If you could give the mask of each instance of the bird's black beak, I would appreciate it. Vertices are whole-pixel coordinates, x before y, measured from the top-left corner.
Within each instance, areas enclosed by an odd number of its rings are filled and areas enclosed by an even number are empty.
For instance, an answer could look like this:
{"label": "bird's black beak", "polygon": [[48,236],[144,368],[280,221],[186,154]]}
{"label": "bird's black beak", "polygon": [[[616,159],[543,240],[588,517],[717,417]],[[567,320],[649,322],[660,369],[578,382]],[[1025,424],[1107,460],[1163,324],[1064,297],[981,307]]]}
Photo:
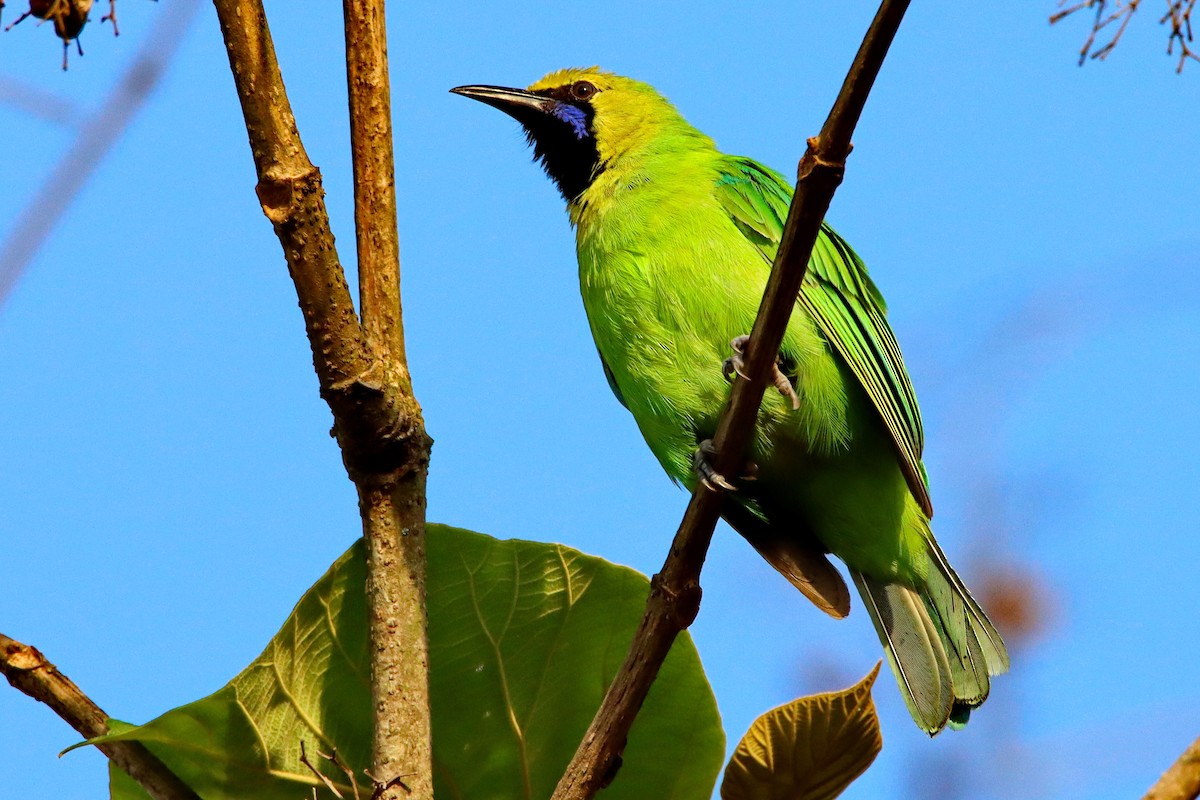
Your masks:
{"label": "bird's black beak", "polygon": [[477,100],[501,110],[520,121],[523,117],[528,118],[531,112],[538,114],[548,112],[555,102],[550,98],[519,89],[495,86],[479,85],[454,87],[451,92]]}
{"label": "bird's black beak", "polygon": [[602,169],[591,124],[594,113],[589,104],[571,104],[542,93],[498,86],[471,85],[452,88],[450,92],[471,98],[503,111],[521,125],[528,141],[533,147],[535,160],[541,163],[568,203],[574,202],[591,183],[595,175]]}

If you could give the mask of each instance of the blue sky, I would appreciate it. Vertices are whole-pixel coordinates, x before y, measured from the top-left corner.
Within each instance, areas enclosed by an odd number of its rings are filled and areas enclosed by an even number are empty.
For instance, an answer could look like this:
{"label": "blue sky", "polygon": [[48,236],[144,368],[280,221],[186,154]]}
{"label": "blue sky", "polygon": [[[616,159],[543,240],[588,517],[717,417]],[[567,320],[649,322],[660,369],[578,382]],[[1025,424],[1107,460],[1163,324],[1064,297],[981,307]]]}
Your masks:
{"label": "blue sky", "polygon": [[[992,566],[1015,566],[1043,586],[1044,626],[967,730],[929,741],[911,725],[890,679],[877,684],[885,751],[848,797],[1128,797],[1140,792],[1200,732],[1196,488],[1200,235],[1195,222],[1200,63],[1177,76],[1154,17],[1137,18],[1109,62],[1075,67],[1084,20],[1048,27],[1052,4],[1008,4],[914,3],[872,96],[829,219],[866,260],[884,293],[923,408],[938,537],[969,583]],[[338,459],[280,250],[254,199],[252,166],[213,10],[204,3],[164,82],[78,198],[0,312],[0,407],[5,426],[0,486],[0,631],[38,646],[111,714],[137,722],[214,690],[257,654],[301,593],[358,534],[354,494]],[[873,11],[872,4],[552,3],[470,6],[394,4],[390,15],[405,313],[414,383],[435,442],[429,518],[501,536],[560,541],[649,573],[658,568],[687,498],[667,481],[605,385],[579,302],[571,233],[560,201],[509,118],[445,91],[463,83],[527,84],[554,67],[597,64],[654,83],[723,147],[791,173],[807,136],[816,133]],[[812,608],[724,526],[705,569],[705,605],[693,630],[733,741],[758,713],[799,693],[857,679],[879,656],[878,642],[861,612],[835,623]],[[267,4],[284,73],[311,158],[322,168],[343,260],[354,259],[341,38],[336,4]],[[23,25],[0,37],[0,75],[93,108],[168,6],[123,0],[120,39],[93,25],[65,74],[50,30]],[[0,693],[0,770],[11,797],[97,798],[103,789],[103,757],[88,751],[53,757],[76,736],[45,708],[10,690]],[[0,237],[67,146],[70,132],[1,104]]]}

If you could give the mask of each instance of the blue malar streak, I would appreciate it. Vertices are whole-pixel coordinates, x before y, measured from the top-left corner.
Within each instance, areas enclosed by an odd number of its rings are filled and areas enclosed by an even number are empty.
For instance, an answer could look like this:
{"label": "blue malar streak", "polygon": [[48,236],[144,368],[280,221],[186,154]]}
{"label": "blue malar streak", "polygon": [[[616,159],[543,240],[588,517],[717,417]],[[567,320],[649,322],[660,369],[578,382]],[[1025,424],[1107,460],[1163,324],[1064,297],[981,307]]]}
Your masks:
{"label": "blue malar streak", "polygon": [[589,136],[586,114],[583,110],[573,105],[565,103],[557,103],[551,112],[554,117],[571,125],[577,139],[581,140]]}

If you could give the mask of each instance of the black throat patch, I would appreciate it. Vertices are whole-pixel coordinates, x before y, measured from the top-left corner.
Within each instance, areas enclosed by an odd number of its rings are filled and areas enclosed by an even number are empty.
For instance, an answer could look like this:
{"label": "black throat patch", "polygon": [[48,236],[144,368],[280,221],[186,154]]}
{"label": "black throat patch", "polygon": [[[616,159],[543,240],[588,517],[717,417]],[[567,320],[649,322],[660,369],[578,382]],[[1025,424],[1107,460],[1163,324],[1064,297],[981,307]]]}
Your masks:
{"label": "black throat patch", "polygon": [[554,181],[565,200],[570,203],[577,199],[602,170],[592,125],[595,112],[590,102],[572,99],[567,86],[537,93],[556,100],[557,104],[551,111],[522,115],[519,119],[534,150],[534,158],[541,163],[548,176]]}

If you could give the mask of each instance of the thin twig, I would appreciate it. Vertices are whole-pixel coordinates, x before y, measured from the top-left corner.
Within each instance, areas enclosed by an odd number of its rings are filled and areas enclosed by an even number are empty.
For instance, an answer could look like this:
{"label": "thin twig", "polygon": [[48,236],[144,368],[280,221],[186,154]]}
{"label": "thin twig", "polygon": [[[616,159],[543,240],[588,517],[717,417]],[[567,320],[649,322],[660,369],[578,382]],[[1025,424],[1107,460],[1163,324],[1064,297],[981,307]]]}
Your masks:
{"label": "thin twig", "polygon": [[1167,770],[1151,788],[1142,800],[1196,800],[1200,795],[1200,739],[1196,739]]}
{"label": "thin twig", "polygon": [[336,749],[333,749],[330,754],[325,754],[318,751],[318,756],[324,758],[344,773],[351,786],[355,800],[360,800],[360,796],[358,784],[354,771],[350,766],[342,762],[338,757]]}
{"label": "thin twig", "polygon": [[401,329],[395,207],[391,155],[371,151],[391,139],[382,1],[347,4],[346,30],[355,158],[356,198],[364,321],[360,324],[335,247],[324,201],[320,172],[306,156],[281,77],[261,0],[214,0],[243,112],[258,176],[257,195],[281,242],[299,298],[322,395],[331,408],[346,470],[356,485],[368,552],[367,588],[370,616],[374,726],[373,773],[382,777],[389,800],[397,796],[391,778],[402,771],[414,777],[412,796],[421,800],[432,798],[432,751],[430,734],[424,592],[425,481],[430,445],[408,376]]}
{"label": "thin twig", "polygon": [[[1061,10],[1050,16],[1049,21],[1054,24],[1085,9],[1093,10],[1094,14],[1089,33],[1080,51],[1079,64],[1083,65],[1088,59],[1105,60],[1119,44],[1134,14],[1139,10],[1142,0],[1080,0],[1071,5],[1067,5],[1070,0],[1060,0]],[[1159,20],[1160,24],[1170,24],[1167,51],[1168,55],[1174,55],[1177,46],[1179,58],[1176,72],[1181,73],[1188,58],[1200,61],[1200,56],[1192,48],[1191,14],[1198,0],[1166,0],[1167,10]],[[1117,30],[1107,42],[1099,47],[1095,46],[1097,38],[1104,29],[1114,24],[1118,25]],[[1115,8],[1109,14],[1110,1]]]}
{"label": "thin twig", "polygon": [[[108,715],[80,690],[76,684],[64,675],[35,648],[0,634],[0,671],[14,688],[47,705],[82,736],[89,739],[109,733]],[[130,776],[155,800],[199,800],[197,795],[140,742],[113,742],[96,745],[111,761]]]}
{"label": "thin twig", "polygon": [[1190,58],[1200,62],[1200,54],[1191,49],[1190,43],[1194,40],[1191,25],[1191,15],[1196,5],[1197,0],[1167,0],[1168,10],[1160,20],[1160,25],[1170,22],[1171,30],[1168,40],[1167,54],[1172,55],[1177,45],[1179,50],[1179,60],[1176,70],[1177,74],[1182,72],[1186,62]]}
{"label": "thin twig", "polygon": [[[301,752],[299,762],[309,770],[317,779],[321,781],[330,792],[339,800],[344,800],[344,796],[331,779],[314,766],[308,758],[304,739],[300,739],[300,748]],[[319,758],[324,756],[318,752]],[[316,791],[314,786],[314,797]]]}
{"label": "thin twig", "polygon": [[[1128,4],[1107,18],[1099,27],[1102,28],[1119,20],[1120,24],[1116,32],[1108,43],[1093,52],[1091,56],[1094,59],[1104,60],[1120,42],[1131,20],[1139,5],[1139,0],[1129,0]],[[1099,30],[1099,28],[1095,28],[1093,34]]]}
{"label": "thin twig", "polygon": [[105,14],[101,16],[100,23],[102,24],[106,21],[110,21],[112,25],[114,36],[119,36],[119,30],[116,7],[116,0],[109,0],[109,11]]}
{"label": "thin twig", "polygon": [[375,778],[369,771],[365,773],[374,782],[374,790],[370,800],[381,800],[388,791],[394,788],[400,788],[411,794],[412,790],[409,785],[404,782],[403,778],[410,776],[403,774],[395,776],[385,782]]}
{"label": "thin twig", "polygon": [[[744,370],[749,379],[736,381],[714,437],[711,464],[717,474],[735,474],[744,460],[756,417],[824,216],[843,175],[851,137],[872,86],[909,3],[905,0],[883,0],[867,33],[819,136],[808,140],[808,149],[799,164],[796,188],[775,262],[744,355]],[[615,777],[627,735],[659,669],[678,633],[690,625],[698,612],[701,594],[699,577],[724,496],[700,481],[694,492],[661,571],[654,576],[644,615],[626,657],[569,766],[558,784],[552,800],[588,800]]]}

